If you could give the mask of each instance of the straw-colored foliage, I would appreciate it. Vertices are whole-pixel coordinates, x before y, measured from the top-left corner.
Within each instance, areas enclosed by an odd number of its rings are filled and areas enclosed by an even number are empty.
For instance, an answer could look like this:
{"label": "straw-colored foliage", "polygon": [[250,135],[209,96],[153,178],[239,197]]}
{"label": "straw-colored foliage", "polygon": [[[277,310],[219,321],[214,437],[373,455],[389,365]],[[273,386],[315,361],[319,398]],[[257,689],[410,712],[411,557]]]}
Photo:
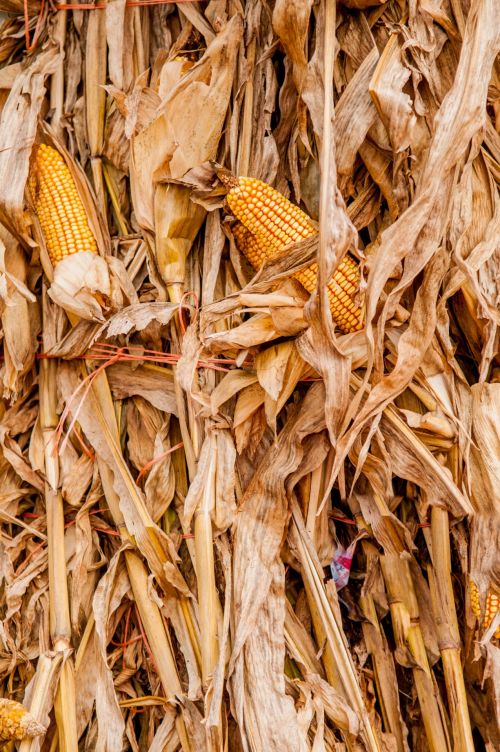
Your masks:
{"label": "straw-colored foliage", "polygon": [[[0,365],[0,683],[3,702],[2,734],[27,717],[31,731],[17,747],[24,752],[177,752],[468,752],[500,749],[500,613],[491,611],[500,594],[500,67],[500,3],[496,0],[220,0],[142,5],[111,0],[103,10],[56,10],[54,4],[0,0],[0,306],[2,359]],[[282,250],[255,273],[239,250],[227,202],[228,176],[250,176],[273,186],[309,214],[315,234]],[[59,153],[93,245],[52,265],[46,229],[29,188],[35,155],[42,143]],[[363,330],[343,335],[332,322],[326,286],[347,253],[361,265],[356,301],[362,311]],[[318,284],[311,297],[296,279],[316,262]],[[32,51],[26,49],[24,8],[28,8],[28,40],[36,37]]]}

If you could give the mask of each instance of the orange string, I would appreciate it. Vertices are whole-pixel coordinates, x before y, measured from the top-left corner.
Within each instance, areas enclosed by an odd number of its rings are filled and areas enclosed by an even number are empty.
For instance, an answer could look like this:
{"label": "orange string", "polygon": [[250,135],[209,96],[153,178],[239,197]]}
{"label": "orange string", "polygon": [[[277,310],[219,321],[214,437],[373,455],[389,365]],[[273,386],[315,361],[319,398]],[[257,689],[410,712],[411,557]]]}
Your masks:
{"label": "orange string", "polygon": [[157,668],[155,660],[145,633],[139,611],[137,606],[135,603],[135,609],[139,627],[142,637],[144,645],[148,654],[153,667],[157,673]]}
{"label": "orange string", "polygon": [[[61,3],[54,6],[57,11],[68,10],[86,10],[105,9],[109,3],[103,2],[97,2],[95,3],[85,3],[79,4],[75,3],[67,4]],[[153,5],[172,4],[176,3],[179,4],[192,2],[196,2],[198,0],[128,0],[125,5],[134,7]]]}
{"label": "orange string", "polygon": [[46,546],[46,541],[44,541],[37,545],[26,557],[20,564],[15,572],[16,577],[25,569],[35,554]]}
{"label": "orange string", "polygon": [[82,437],[80,431],[76,425],[74,431],[74,432],[77,439],[84,453],[91,461],[95,461],[95,454],[92,449],[87,446]]}
{"label": "orange string", "polygon": [[164,459],[170,454],[180,448],[184,446],[183,442],[179,442],[179,443],[162,453],[158,456],[147,463],[142,467],[136,480],[137,485],[146,472],[153,466],[159,462]]}
{"label": "orange string", "polygon": [[[102,343],[93,347],[86,357],[95,360],[104,360],[105,362],[83,379],[70,397],[64,409],[55,432],[54,454],[59,450],[63,451],[77,421],[78,416],[95,378],[108,367],[120,361],[128,360],[137,361],[152,360],[163,362],[169,362],[175,364],[181,356],[164,353],[159,353],[152,358],[145,355],[145,351],[141,348],[136,348],[140,351],[135,355],[130,352],[130,348],[111,345]],[[66,436],[60,447],[60,444],[65,422],[78,395],[83,388],[83,393],[80,402],[74,411]],[[199,361],[198,366],[226,372],[230,369],[215,365],[215,363],[224,361],[210,358],[207,362]]]}
{"label": "orange string", "polygon": [[[55,4],[54,6],[57,11],[68,10],[86,10],[105,9],[109,3],[103,2],[97,2],[95,3],[85,3],[79,4],[75,3],[67,4],[62,3],[60,4]],[[191,3],[199,0],[127,0],[126,6],[133,6],[131,7],[154,5]]]}
{"label": "orange string", "polygon": [[[118,352],[117,361],[152,362],[175,366],[182,356],[177,353],[158,351],[137,346],[125,346],[120,348],[116,345],[103,342],[97,342],[83,355],[69,357],[65,360],[107,360]],[[216,358],[205,358],[197,362],[197,367],[223,371],[230,370],[221,366],[235,366],[237,361],[233,358],[218,357]],[[35,355],[36,359],[60,359],[60,356],[42,352]],[[252,367],[252,361],[246,359],[239,367]],[[0,361],[4,356],[0,354]]]}
{"label": "orange string", "polygon": [[[30,22],[28,4],[28,0],[24,0],[23,5],[23,9],[25,28],[25,39],[26,49],[29,53],[36,48],[43,29],[43,19],[45,7],[45,0],[41,0],[40,8],[33,38],[30,40],[29,26]],[[52,8],[58,11],[73,10],[77,11],[102,9],[106,9],[108,2],[97,2],[95,3],[84,3],[80,4],[74,3],[67,4],[63,3],[59,4],[53,4]],[[126,6],[134,7],[157,6],[155,5],[192,3],[198,0],[127,0]]]}
{"label": "orange string", "polygon": [[332,514],[328,514],[329,518],[334,520],[348,525],[357,526],[357,525],[356,521],[346,517],[336,516]]}
{"label": "orange string", "polygon": [[63,451],[76,422],[80,411],[83,406],[85,399],[89,392],[93,382],[99,374],[107,367],[118,361],[121,352],[121,348],[117,348],[116,354],[109,359],[90,374],[87,375],[74,391],[67,403],[64,409],[55,432],[54,454],[57,452],[63,431],[65,421],[69,414],[73,402],[82,388],[84,386],[84,392],[82,398],[73,415],[67,434],[61,446],[61,451]]}
{"label": "orange string", "polygon": [[92,529],[96,531],[104,533],[108,535],[116,537],[120,537],[121,535],[120,533],[114,530],[107,528],[103,528],[95,526],[92,526]]}
{"label": "orange string", "polygon": [[24,10],[25,32],[25,38],[26,50],[29,52],[35,48],[38,42],[42,29],[42,20],[45,7],[45,0],[41,0],[40,9],[33,38],[30,42],[29,25],[30,20],[29,17],[28,0],[24,0]]}

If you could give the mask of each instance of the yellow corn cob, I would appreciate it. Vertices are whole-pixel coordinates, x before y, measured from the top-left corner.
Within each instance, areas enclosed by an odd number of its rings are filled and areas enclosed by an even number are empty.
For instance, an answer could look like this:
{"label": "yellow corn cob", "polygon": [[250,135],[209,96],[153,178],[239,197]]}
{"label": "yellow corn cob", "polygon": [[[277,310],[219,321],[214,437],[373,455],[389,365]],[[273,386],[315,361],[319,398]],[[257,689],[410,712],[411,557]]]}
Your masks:
{"label": "yellow corn cob", "polygon": [[45,729],[26,709],[23,705],[15,701],[7,699],[0,699],[0,742],[28,739],[44,733]]}
{"label": "yellow corn cob", "polygon": [[29,180],[29,186],[33,202],[45,239],[47,250],[51,261],[54,266],[66,256],[82,251],[97,252],[97,244],[88,224],[86,213],[74,180],[66,163],[57,150],[45,144],[41,144],[37,149]]}
{"label": "yellow corn cob", "polygon": [[[490,625],[500,606],[500,600],[498,595],[491,591],[487,594],[486,605],[483,621],[483,627],[486,631]],[[479,593],[476,583],[471,580],[470,583],[470,598],[472,611],[479,621],[481,621],[481,613]],[[495,631],[494,636],[496,639],[500,639],[500,625]]]}
{"label": "yellow corn cob", "polygon": [[[318,233],[310,219],[303,211],[266,183],[253,178],[240,177],[228,192],[226,199],[230,210],[239,221],[233,229],[237,245],[255,269],[259,268],[265,260],[273,257],[289,244]],[[345,332],[354,332],[362,328],[362,310],[352,301],[359,288],[359,270],[355,261],[348,254],[340,264],[328,286],[328,294],[332,316],[337,326]],[[293,275],[311,294],[317,286],[317,263],[308,268]]]}

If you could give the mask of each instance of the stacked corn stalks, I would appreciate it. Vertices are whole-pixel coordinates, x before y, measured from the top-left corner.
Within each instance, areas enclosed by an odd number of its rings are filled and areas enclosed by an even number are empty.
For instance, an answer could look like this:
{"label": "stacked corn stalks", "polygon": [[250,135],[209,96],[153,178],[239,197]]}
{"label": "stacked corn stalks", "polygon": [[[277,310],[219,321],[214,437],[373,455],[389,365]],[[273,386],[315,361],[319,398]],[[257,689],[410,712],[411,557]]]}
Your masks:
{"label": "stacked corn stalks", "polygon": [[[87,749],[202,750],[421,750],[469,752],[499,748],[495,676],[500,630],[498,587],[498,362],[495,350],[495,211],[497,80],[490,64],[497,10],[492,2],[452,2],[445,19],[404,3],[362,8],[363,3],[272,3],[272,17],[261,4],[202,3],[80,12],[50,10],[41,45],[26,57],[22,49],[23,6],[8,0],[7,38],[0,43],[1,84],[0,170],[20,178],[0,185],[0,291],[4,354],[0,408],[1,558],[0,740],[25,752]],[[301,248],[332,243],[324,207],[332,208],[344,256],[321,291],[317,261],[300,261]],[[83,275],[89,317],[54,303],[53,285],[64,277]],[[337,336],[314,305],[302,309],[314,293],[328,301]],[[290,250],[289,277],[248,274],[283,263]],[[222,187],[208,166],[224,160],[237,174],[221,171]],[[410,72],[425,79],[416,93],[405,82]],[[367,257],[367,298],[357,257]],[[124,33],[111,36],[110,17]],[[431,215],[419,214],[438,196]],[[26,203],[18,202],[26,176]]]}
{"label": "stacked corn stalks", "polygon": [[[82,252],[97,252],[96,242],[88,223],[83,204],[68,166],[54,147],[42,143],[36,150],[29,183],[34,209],[40,224],[50,261],[55,266],[63,260]],[[49,532],[49,587],[51,598],[52,639],[55,650],[68,651],[71,645],[71,627],[69,613],[67,578],[64,556],[64,525],[62,497],[58,488],[59,470],[57,456],[54,451],[54,433],[59,421],[55,409],[56,387],[55,381],[56,361],[47,360],[42,363],[41,402],[41,425],[46,437],[47,513]],[[166,698],[172,699],[182,693],[173,656],[159,611],[146,598],[147,576],[144,564],[131,550],[125,556],[128,574],[146,638],[153,647],[158,674],[163,685]],[[101,424],[111,452],[117,455],[117,461],[147,524],[153,527],[119,450],[118,427],[105,372],[94,381],[93,390]],[[63,750],[76,750],[78,746],[75,690],[73,669],[69,661],[65,661],[60,678],[58,726],[59,742]],[[109,466],[102,462],[100,469],[101,479],[110,511],[116,525],[123,528],[125,540],[129,540]],[[183,749],[190,749],[183,718],[181,713],[176,720],[176,727]],[[186,618],[189,624],[192,620],[188,605],[184,604]],[[81,367],[82,376],[87,376],[86,368]],[[157,544],[160,557],[164,556],[161,547]]]}
{"label": "stacked corn stalks", "polygon": [[[227,206],[238,222],[232,226],[238,247],[255,269],[295,241],[314,235],[316,231],[308,216],[264,182],[240,177],[228,189]],[[56,149],[43,143],[37,150],[30,179],[30,191],[50,259],[54,266],[64,258],[82,251],[98,251],[70,170]],[[419,668],[413,671],[428,741],[433,750],[446,749],[450,743],[446,728],[442,723],[439,708],[431,698],[434,693],[431,669],[427,661],[424,641],[419,627],[407,633],[405,612],[412,623],[418,621],[418,607],[408,566],[397,557],[386,556],[380,561],[390,601],[401,605],[391,608],[395,633],[400,636],[402,650],[406,644]],[[49,556],[52,560],[51,612],[54,616],[53,639],[57,649],[68,650],[70,643],[71,628],[69,620],[65,567],[60,542],[64,537],[61,495],[56,493],[54,512],[50,500],[57,489],[58,468],[52,452],[51,436],[57,423],[54,399],[55,362],[46,361],[42,369],[42,426],[47,436],[46,466],[49,479],[47,508],[49,524]],[[204,499],[195,517],[195,554],[198,567],[202,566],[206,576],[199,581],[199,616],[202,635],[200,659],[201,675],[208,682],[217,662],[217,647],[219,599],[216,594],[211,519],[215,497],[214,474],[216,455],[211,460]],[[162,625],[144,598],[146,576],[143,565],[130,551],[126,557],[128,573],[147,637],[164,648],[157,658],[157,666],[167,697],[183,691],[175,670],[175,659],[164,641]],[[358,331],[363,323],[361,309],[353,300],[358,293],[359,275],[357,264],[346,256],[327,287],[333,319],[342,331]],[[451,708],[462,748],[471,748],[471,737],[464,686],[460,666],[460,651],[448,647],[443,654],[446,675],[456,703]],[[448,531],[446,515],[439,523],[436,509],[435,573],[432,581],[448,583],[447,600],[440,601],[443,585],[434,585],[436,610],[451,608],[449,619],[455,619],[449,588],[450,562],[437,556],[446,548]],[[69,663],[64,664],[70,670],[60,676],[60,703],[66,701],[66,710],[61,709],[59,735],[68,750],[75,747],[77,737],[67,740],[76,729],[76,719],[70,720],[74,704],[74,679]],[[330,682],[352,702],[352,679],[346,682],[334,667],[344,649],[337,636],[325,656],[325,668]],[[101,464],[100,470],[108,504],[116,524],[124,525],[107,467]],[[318,640],[325,640],[323,607],[317,612],[317,595],[310,585],[307,590]],[[386,724],[403,745],[403,736],[397,719],[399,711],[390,710],[395,700],[386,696]],[[307,291],[313,292],[317,284],[317,267],[312,267],[295,275]],[[488,594],[482,624],[487,630],[498,608],[494,594]],[[375,641],[372,647],[381,696],[385,696],[384,675]],[[377,622],[372,601],[366,598],[360,603],[368,621]],[[189,742],[183,720],[179,715],[177,729],[182,746],[189,749]],[[193,438],[187,421],[182,435],[191,443],[193,454],[199,457],[199,446]],[[471,585],[472,611],[481,619],[477,590]],[[109,416],[111,406],[107,398],[97,392],[98,402]],[[367,744],[377,750],[378,743],[369,722]],[[108,427],[115,431],[113,418],[108,417]],[[354,704],[363,714],[362,706],[355,699]],[[367,633],[367,643],[372,645],[372,637]],[[453,638],[459,641],[457,627]]]}

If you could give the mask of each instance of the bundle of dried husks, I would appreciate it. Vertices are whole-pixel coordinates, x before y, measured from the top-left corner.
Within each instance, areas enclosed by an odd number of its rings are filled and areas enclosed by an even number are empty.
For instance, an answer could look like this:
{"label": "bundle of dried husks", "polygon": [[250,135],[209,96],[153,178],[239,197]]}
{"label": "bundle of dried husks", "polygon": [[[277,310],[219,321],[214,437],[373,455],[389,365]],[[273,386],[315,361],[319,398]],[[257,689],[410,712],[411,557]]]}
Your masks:
{"label": "bundle of dried husks", "polygon": [[469,752],[499,749],[500,585],[500,246],[500,5],[497,0],[454,0],[450,3],[367,0],[128,1],[71,5],[0,0],[0,384],[0,683],[0,742],[25,752],[96,750],[111,752],[340,752]]}

